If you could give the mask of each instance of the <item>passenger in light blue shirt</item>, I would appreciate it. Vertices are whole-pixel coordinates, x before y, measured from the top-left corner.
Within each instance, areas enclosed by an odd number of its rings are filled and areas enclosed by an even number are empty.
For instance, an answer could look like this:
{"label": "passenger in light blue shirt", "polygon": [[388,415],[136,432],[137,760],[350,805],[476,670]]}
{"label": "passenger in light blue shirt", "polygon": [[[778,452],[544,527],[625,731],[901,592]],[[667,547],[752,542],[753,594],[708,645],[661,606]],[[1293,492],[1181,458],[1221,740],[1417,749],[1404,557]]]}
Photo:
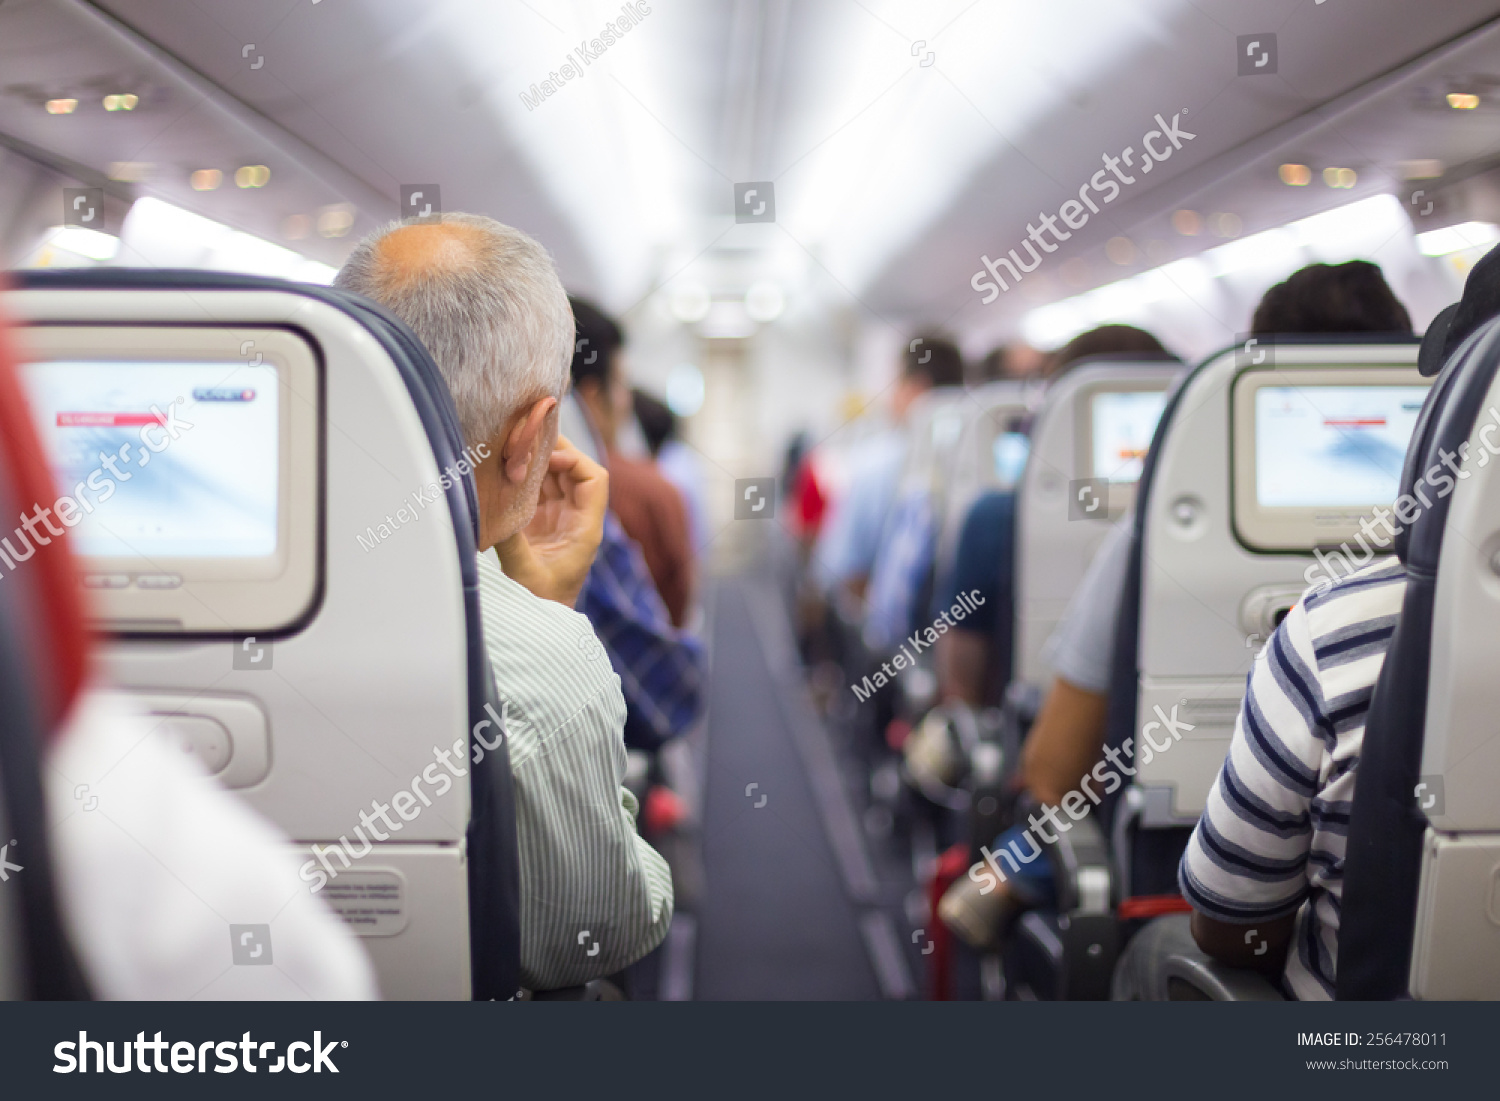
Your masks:
{"label": "passenger in light blue shirt", "polygon": [[847,492],[834,504],[813,552],[812,573],[821,590],[831,595],[842,589],[862,599],[889,519],[907,452],[905,417],[916,399],[935,386],[955,386],[963,384],[963,359],[955,343],[940,335],[926,334],[912,338],[903,354],[900,375],[890,392],[890,425],[856,446],[850,457],[852,476]]}

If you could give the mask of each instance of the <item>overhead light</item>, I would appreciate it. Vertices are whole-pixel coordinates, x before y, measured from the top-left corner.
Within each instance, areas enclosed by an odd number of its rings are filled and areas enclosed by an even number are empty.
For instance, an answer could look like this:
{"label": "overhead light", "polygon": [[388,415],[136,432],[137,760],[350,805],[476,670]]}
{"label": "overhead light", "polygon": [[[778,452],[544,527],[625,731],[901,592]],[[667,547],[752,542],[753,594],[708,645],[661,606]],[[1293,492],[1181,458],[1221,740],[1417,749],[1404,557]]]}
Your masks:
{"label": "overhead light", "polygon": [[1214,248],[1203,256],[1214,276],[1220,276],[1241,271],[1292,270],[1300,258],[1300,240],[1286,228],[1278,227]]}
{"label": "overhead light", "polygon": [[1500,239],[1500,228],[1491,223],[1473,221],[1418,234],[1415,239],[1419,251],[1428,256],[1440,256],[1469,249],[1487,246]]}
{"label": "overhead light", "polygon": [[108,112],[131,111],[137,106],[139,99],[135,94],[112,94],[103,97],[103,107]]}
{"label": "overhead light", "polygon": [[78,106],[78,100],[74,98],[59,98],[46,101],[45,108],[49,114],[58,115],[72,114]]}
{"label": "overhead light", "polygon": [[1187,209],[1179,209],[1172,216],[1172,225],[1179,234],[1186,236],[1196,236],[1201,232],[1202,224],[1201,216],[1197,212]]}
{"label": "overhead light", "polygon": [[673,287],[669,296],[669,304],[674,317],[681,322],[689,324],[703,320],[708,314],[712,304],[711,296],[706,288],[695,282],[682,282]]}
{"label": "overhead light", "polygon": [[1306,186],[1310,182],[1312,173],[1308,165],[1287,163],[1280,166],[1279,171],[1280,178],[1283,183],[1290,186]]}
{"label": "overhead light", "polygon": [[134,262],[156,267],[175,267],[239,272],[320,283],[329,283],[335,270],[296,252],[148,195],[134,203],[125,219],[121,234],[121,251]]}
{"label": "overhead light", "polygon": [[301,240],[308,236],[312,228],[312,219],[306,214],[292,214],[283,219],[282,228],[283,235],[290,240]]}
{"label": "overhead light", "polygon": [[775,320],[783,311],[785,303],[784,296],[779,286],[774,281],[762,280],[751,285],[745,296],[744,305],[745,311],[752,320],[761,323],[768,323]]}
{"label": "overhead light", "polygon": [[217,189],[222,181],[222,172],[217,169],[200,169],[193,172],[190,177],[190,184],[193,189],[199,191],[209,191]]}
{"label": "overhead light", "polygon": [[1454,109],[1465,110],[1471,110],[1479,107],[1480,99],[1478,94],[1453,92],[1447,94],[1446,99],[1449,106]]}
{"label": "overhead light", "polygon": [[701,322],[699,332],[705,339],[744,339],[753,335],[758,327],[750,317],[741,299],[721,299],[711,303],[710,309]]}
{"label": "overhead light", "polygon": [[262,188],[270,181],[270,169],[263,165],[246,165],[236,170],[234,178],[237,187],[243,189]]}
{"label": "overhead light", "polygon": [[[1312,260],[1333,263],[1368,255],[1410,225],[1399,201],[1392,195],[1380,194],[1221,245],[1196,256],[1181,258],[1103,287],[1029,310],[1021,319],[1022,335],[1037,348],[1053,348],[1094,326],[1111,321],[1149,321],[1151,308],[1170,310],[1192,302],[1199,310],[1213,293],[1215,279],[1237,273],[1252,273],[1258,279],[1290,272]],[[1473,223],[1418,236],[1417,241],[1426,253],[1442,244],[1445,252],[1484,246],[1500,238],[1500,227],[1483,223]],[[1214,215],[1214,223],[1226,216]]]}
{"label": "overhead light", "polygon": [[1231,238],[1238,237],[1243,230],[1243,220],[1235,213],[1220,213],[1213,216],[1212,220],[1215,234],[1222,238]]}
{"label": "overhead light", "polygon": [[1106,254],[1113,263],[1124,266],[1132,263],[1136,255],[1136,247],[1130,239],[1122,236],[1110,238],[1105,247]]}
{"label": "overhead light", "polygon": [[345,236],[354,225],[355,209],[350,203],[339,203],[320,208],[317,215],[317,228],[320,235],[329,238],[337,238]]}
{"label": "overhead light", "polygon": [[1354,170],[1344,167],[1328,167],[1323,170],[1323,180],[1328,187],[1338,189],[1346,189],[1353,188],[1357,181],[1357,175]]}
{"label": "overhead light", "polygon": [[673,367],[668,373],[665,389],[666,402],[671,411],[681,417],[691,417],[701,409],[705,394],[705,383],[701,372],[695,364],[684,362]]}
{"label": "overhead light", "polygon": [[136,183],[146,180],[152,173],[155,166],[148,162],[119,161],[110,163],[107,167],[107,174],[110,179],[121,182]]}
{"label": "overhead light", "polygon": [[83,227],[71,226],[58,226],[49,231],[48,244],[96,261],[106,261],[113,258],[119,249],[120,239],[115,236]]}
{"label": "overhead light", "polygon": [[1440,177],[1444,174],[1445,166],[1443,161],[1435,159],[1418,159],[1398,162],[1398,166],[1404,180],[1432,179]]}

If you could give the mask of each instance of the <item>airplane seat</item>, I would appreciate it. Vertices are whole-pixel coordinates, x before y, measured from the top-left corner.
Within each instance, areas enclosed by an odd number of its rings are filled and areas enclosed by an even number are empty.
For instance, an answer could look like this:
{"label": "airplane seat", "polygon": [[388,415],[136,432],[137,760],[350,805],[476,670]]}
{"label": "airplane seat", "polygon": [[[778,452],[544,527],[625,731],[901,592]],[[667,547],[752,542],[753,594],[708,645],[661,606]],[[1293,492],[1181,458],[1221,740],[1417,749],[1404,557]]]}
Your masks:
{"label": "airplane seat", "polygon": [[1019,381],[996,381],[967,390],[962,430],[955,446],[945,484],[946,493],[935,553],[936,573],[941,576],[951,569],[963,523],[971,506],[983,494],[993,490],[1012,491],[1023,471],[1029,446],[1026,437],[1027,424],[1043,393],[1039,384]]}
{"label": "airplane seat", "polygon": [[[74,490],[115,488],[94,498],[96,509],[119,491],[114,527],[73,533],[107,638],[99,644],[112,683],[167,723],[222,781],[304,846],[303,878],[362,935],[386,997],[508,999],[519,989],[519,874],[508,744],[478,615],[477,503],[455,411],[441,375],[412,333],[378,307],[338,289],[202,271],[102,269],[23,274],[6,305],[26,326],[32,401],[57,466],[98,469]],[[126,441],[104,477],[91,451]],[[143,444],[153,422],[160,433],[134,457],[125,447],[139,435]],[[56,436],[62,426],[81,430],[72,440]]]}
{"label": "airplane seat", "polygon": [[[1346,444],[1348,432],[1363,428],[1397,437],[1412,427],[1427,386],[1416,370],[1417,343],[1340,336],[1285,339],[1250,350],[1231,349],[1208,358],[1183,379],[1168,399],[1142,469],[1112,665],[1106,745],[1121,762],[1113,785],[1096,775],[1099,827],[1109,839],[1110,892],[1124,945],[1145,924],[1188,909],[1177,890],[1177,865],[1228,749],[1253,655],[1309,584],[1315,549],[1351,538],[1368,504],[1346,504],[1368,488],[1348,489],[1343,466],[1321,481],[1306,475],[1322,457],[1296,452],[1287,433],[1304,435],[1307,448]],[[1403,453],[1382,436],[1352,452],[1384,463]],[[1358,413],[1372,400],[1386,420]]]}
{"label": "airplane seat", "polygon": [[1434,389],[1403,471],[1401,491],[1418,500],[1417,481],[1467,444],[1466,473],[1445,497],[1439,489],[1396,541],[1408,575],[1402,610],[1371,700],[1349,825],[1338,947],[1338,999],[1493,999],[1500,996],[1500,811],[1493,794],[1500,777],[1500,753],[1490,733],[1498,693],[1494,673],[1500,658],[1494,627],[1500,600],[1500,483],[1489,460],[1500,448],[1492,443],[1500,424],[1500,320],[1479,327],[1449,359]]}
{"label": "airplane seat", "polygon": [[[1117,520],[1132,507],[1136,491],[1134,474],[1139,460],[1118,452],[1146,447],[1159,403],[1184,366],[1175,360],[1092,357],[1080,361],[1049,387],[1032,423],[1029,457],[1016,489],[1014,679],[1044,689],[1049,681],[1042,653],[1107,532],[1104,520]],[[1104,495],[1069,505],[1072,487],[1085,478],[1110,482]]]}
{"label": "airplane seat", "polygon": [[[88,985],[66,929],[59,900],[44,790],[43,761],[47,743],[61,732],[62,721],[81,691],[88,641],[81,608],[61,547],[53,544],[33,549],[29,568],[8,572],[0,589],[0,734],[0,932],[0,1000],[77,1000],[90,998]],[[50,479],[39,453],[6,336],[0,336],[0,515],[22,515],[18,502],[53,500]]]}
{"label": "airplane seat", "polygon": [[[1174,892],[1181,845],[1148,836],[1163,830],[1185,841],[1203,808],[1229,744],[1254,654],[1308,587],[1317,549],[1351,540],[1368,505],[1343,503],[1366,488],[1346,485],[1343,468],[1331,468],[1326,482],[1308,477],[1312,464],[1348,457],[1303,454],[1293,449],[1291,433],[1302,433],[1308,449],[1328,444],[1312,431],[1320,426],[1336,444],[1376,461],[1397,463],[1428,387],[1415,368],[1418,343],[1338,338],[1290,337],[1251,352],[1233,348],[1209,358],[1187,378],[1167,408],[1143,479],[1114,654],[1107,744],[1120,751],[1131,740],[1137,774],[1130,779],[1131,796],[1104,804],[1129,897]],[[1368,400],[1391,403],[1389,430],[1401,449],[1381,435],[1362,449],[1347,440],[1367,419],[1347,411]],[[1263,454],[1255,449],[1262,435],[1267,445]]]}

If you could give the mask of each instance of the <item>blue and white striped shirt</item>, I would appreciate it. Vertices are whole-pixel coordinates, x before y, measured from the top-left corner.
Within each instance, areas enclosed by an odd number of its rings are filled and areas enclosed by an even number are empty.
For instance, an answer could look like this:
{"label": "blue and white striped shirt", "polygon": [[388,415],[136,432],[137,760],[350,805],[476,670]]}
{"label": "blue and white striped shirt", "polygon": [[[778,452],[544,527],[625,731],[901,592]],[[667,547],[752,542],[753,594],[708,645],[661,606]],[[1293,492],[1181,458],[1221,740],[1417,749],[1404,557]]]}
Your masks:
{"label": "blue and white striped shirt", "polygon": [[1319,592],[1309,592],[1286,617],[1255,661],[1228,755],[1185,852],[1178,875],[1182,893],[1197,911],[1220,921],[1248,925],[1296,913],[1295,931],[1284,974],[1287,989],[1301,1000],[1325,1000],[1333,998],[1345,853],[1356,771],[1371,697],[1400,613],[1406,585],[1405,569],[1398,560],[1385,558]]}

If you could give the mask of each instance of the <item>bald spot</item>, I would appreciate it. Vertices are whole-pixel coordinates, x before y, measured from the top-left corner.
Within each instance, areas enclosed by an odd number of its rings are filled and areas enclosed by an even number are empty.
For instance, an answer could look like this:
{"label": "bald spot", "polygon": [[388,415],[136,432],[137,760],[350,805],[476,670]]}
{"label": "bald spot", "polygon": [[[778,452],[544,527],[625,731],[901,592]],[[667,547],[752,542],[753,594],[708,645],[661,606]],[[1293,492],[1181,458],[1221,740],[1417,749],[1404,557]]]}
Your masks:
{"label": "bald spot", "polygon": [[392,289],[434,276],[457,273],[474,267],[487,243],[483,232],[476,227],[453,223],[406,225],[390,233],[376,245],[375,255],[378,278],[386,287]]}

